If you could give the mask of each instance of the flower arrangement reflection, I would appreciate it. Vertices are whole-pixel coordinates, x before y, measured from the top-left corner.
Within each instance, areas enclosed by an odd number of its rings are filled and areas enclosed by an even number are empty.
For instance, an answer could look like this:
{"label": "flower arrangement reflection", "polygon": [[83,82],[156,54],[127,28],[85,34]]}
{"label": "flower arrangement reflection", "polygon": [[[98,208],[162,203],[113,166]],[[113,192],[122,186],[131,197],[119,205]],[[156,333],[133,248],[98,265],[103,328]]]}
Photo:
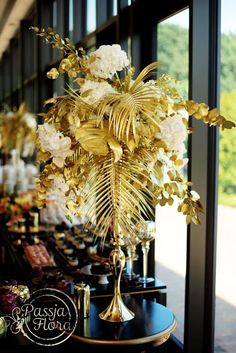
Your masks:
{"label": "flower arrangement reflection", "polygon": [[4,154],[9,154],[13,150],[17,150],[22,157],[27,157],[32,155],[35,149],[36,133],[36,116],[29,112],[28,111],[25,103],[22,103],[17,111],[13,112],[4,112],[0,113],[0,148]]}
{"label": "flower arrangement reflection", "polygon": [[191,184],[184,179],[182,169],[187,162],[183,155],[185,151],[184,141],[191,131],[188,125],[189,114],[209,125],[220,126],[224,129],[234,127],[234,123],[227,120],[215,109],[210,110],[206,104],[182,99],[175,86],[175,80],[165,74],[159,78],[150,80],[149,77],[158,66],[157,62],[148,65],[134,78],[134,69],[130,64],[126,54],[118,45],[104,45],[87,55],[82,48],[76,48],[68,38],[64,40],[50,28],[46,30],[33,27],[35,33],[56,48],[60,49],[64,56],[57,68],[52,68],[46,75],[54,80],[61,74],[65,73],[78,84],[78,89],[70,89],[66,96],[49,99],[46,103],[51,105],[44,115],[44,124],[38,127],[38,137],[39,159],[46,164],[38,182],[39,206],[44,207],[49,193],[56,188],[63,195],[62,201],[68,216],[72,214],[80,215],[85,212],[88,219],[95,224],[97,231],[105,237],[111,224],[116,238],[121,234],[137,234],[137,226],[151,216],[155,205],[172,205],[175,198],[179,199],[178,210],[186,215],[186,222],[200,223],[199,214],[202,210],[198,194],[190,190]]}

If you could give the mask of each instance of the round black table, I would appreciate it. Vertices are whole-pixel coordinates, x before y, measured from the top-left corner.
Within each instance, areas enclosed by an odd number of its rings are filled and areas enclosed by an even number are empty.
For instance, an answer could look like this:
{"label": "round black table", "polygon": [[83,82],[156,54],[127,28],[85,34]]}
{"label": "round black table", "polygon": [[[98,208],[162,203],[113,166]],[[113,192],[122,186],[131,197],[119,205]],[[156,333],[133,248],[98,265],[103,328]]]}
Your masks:
{"label": "round black table", "polygon": [[84,343],[98,345],[113,345],[126,346],[146,344],[151,345],[159,345],[165,342],[169,337],[171,332],[175,329],[176,321],[172,312],[164,306],[155,302],[149,301],[139,298],[129,296],[124,298],[125,303],[135,314],[134,319],[123,323],[113,323],[102,320],[99,317],[99,313],[105,309],[108,303],[106,298],[96,298],[91,301],[90,317],[88,318],[79,320],[78,326],[72,337],[77,340]]}

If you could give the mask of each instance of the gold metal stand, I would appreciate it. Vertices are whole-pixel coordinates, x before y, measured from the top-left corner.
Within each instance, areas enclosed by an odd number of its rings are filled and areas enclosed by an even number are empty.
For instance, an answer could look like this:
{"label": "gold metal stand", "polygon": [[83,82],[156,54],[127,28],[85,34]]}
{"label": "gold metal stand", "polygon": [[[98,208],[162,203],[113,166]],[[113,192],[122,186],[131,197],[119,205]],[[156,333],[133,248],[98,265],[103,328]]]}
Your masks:
{"label": "gold metal stand", "polygon": [[123,322],[128,321],[134,318],[135,314],[127,308],[122,299],[120,291],[120,282],[122,271],[124,267],[125,263],[125,256],[123,252],[119,246],[112,250],[110,255],[111,265],[113,269],[114,279],[114,295],[111,302],[107,308],[103,312],[99,314],[99,317],[104,320],[112,322]]}

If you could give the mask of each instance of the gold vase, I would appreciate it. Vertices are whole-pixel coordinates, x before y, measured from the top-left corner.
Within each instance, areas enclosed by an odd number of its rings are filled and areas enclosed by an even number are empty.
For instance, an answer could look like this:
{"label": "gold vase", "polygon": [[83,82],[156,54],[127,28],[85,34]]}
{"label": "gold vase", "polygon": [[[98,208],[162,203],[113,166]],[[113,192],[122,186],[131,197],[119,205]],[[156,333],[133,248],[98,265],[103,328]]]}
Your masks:
{"label": "gold vase", "polygon": [[125,257],[124,253],[118,245],[116,248],[111,251],[110,256],[110,260],[113,271],[114,281],[114,294],[111,302],[107,308],[103,312],[99,314],[99,317],[104,320],[112,322],[123,322],[128,321],[134,318],[135,314],[127,308],[122,299],[120,289],[120,283],[122,271],[124,267],[125,263]]}

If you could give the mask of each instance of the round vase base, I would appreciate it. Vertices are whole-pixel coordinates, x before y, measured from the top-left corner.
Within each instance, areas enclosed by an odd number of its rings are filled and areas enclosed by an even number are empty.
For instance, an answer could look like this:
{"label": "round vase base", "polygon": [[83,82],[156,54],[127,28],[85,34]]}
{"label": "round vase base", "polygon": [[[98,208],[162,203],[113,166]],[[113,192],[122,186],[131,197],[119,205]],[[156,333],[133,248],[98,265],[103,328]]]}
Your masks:
{"label": "round vase base", "polygon": [[123,322],[128,321],[134,318],[135,314],[127,308],[122,299],[120,296],[116,296],[118,297],[114,297],[109,305],[104,311],[99,314],[99,317],[103,320],[111,322]]}

